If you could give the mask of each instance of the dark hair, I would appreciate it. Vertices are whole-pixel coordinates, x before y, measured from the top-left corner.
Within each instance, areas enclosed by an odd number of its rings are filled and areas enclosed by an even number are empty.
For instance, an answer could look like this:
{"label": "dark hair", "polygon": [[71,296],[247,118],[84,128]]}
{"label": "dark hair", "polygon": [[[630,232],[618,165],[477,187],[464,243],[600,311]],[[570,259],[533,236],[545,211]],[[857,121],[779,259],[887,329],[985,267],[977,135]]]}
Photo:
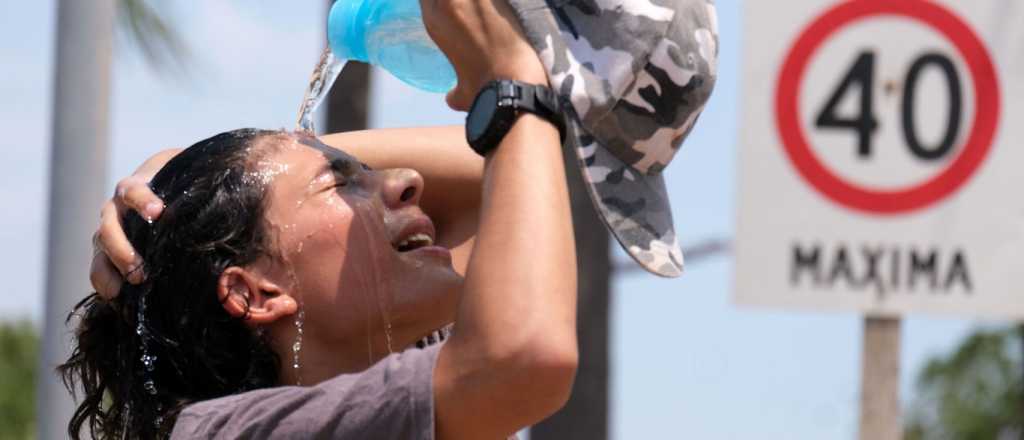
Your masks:
{"label": "dark hair", "polygon": [[[260,334],[223,310],[216,291],[218,278],[226,267],[247,265],[270,253],[263,218],[266,187],[253,177],[254,164],[266,151],[259,139],[279,132],[245,129],[220,134],[194,144],[168,162],[153,179],[150,186],[167,204],[160,218],[151,224],[132,212],[123,219],[127,237],[145,261],[146,280],[138,285],[124,283],[116,299],[106,302],[93,293],[77,304],[68,319],[79,316],[73,354],[58,370],[72,394],[77,382],[85,393],[67,428],[69,436],[77,440],[85,424],[94,438],[155,438],[168,436],[181,409],[191,403],[277,384],[280,361]],[[147,338],[146,354],[157,357],[151,373],[143,366],[142,334]],[[142,324],[137,321],[140,303],[144,304]],[[145,383],[152,379],[155,395]]]}

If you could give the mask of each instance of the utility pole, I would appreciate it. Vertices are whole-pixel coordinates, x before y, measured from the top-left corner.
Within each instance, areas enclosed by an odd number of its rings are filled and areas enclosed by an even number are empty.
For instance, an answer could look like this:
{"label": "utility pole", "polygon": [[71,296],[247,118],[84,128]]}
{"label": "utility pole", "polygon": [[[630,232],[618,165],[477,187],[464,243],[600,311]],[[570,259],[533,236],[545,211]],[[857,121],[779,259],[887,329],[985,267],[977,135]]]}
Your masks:
{"label": "utility pole", "polygon": [[610,280],[612,271],[609,234],[602,221],[598,217],[584,185],[575,152],[563,147],[575,235],[578,272],[578,322],[579,366],[574,386],[568,403],[554,415],[531,428],[530,440],[572,440],[576,439],[601,440],[608,438],[609,339],[609,314]]}
{"label": "utility pole", "polygon": [[[325,131],[329,133],[367,129],[370,104],[369,94],[371,82],[371,70],[368,64],[350,60],[346,64],[326,99]],[[327,0],[323,23],[327,23],[326,16],[335,0]]]}
{"label": "utility pole", "polygon": [[326,100],[326,121],[325,125],[326,133],[333,133],[345,131],[362,130],[368,128],[368,119],[370,102],[369,95],[371,76],[370,65],[361,62],[349,61],[336,81]]}
{"label": "utility pole", "polygon": [[37,437],[43,439],[67,438],[66,428],[73,412],[74,402],[53,369],[69,357],[70,335],[64,320],[75,303],[90,291],[89,265],[92,255],[91,237],[95,227],[96,211],[106,197],[107,155],[109,140],[109,105],[115,4],[114,0],[60,0],[57,13],[57,42],[50,178],[49,221],[46,268],[47,273],[42,343],[37,383]]}

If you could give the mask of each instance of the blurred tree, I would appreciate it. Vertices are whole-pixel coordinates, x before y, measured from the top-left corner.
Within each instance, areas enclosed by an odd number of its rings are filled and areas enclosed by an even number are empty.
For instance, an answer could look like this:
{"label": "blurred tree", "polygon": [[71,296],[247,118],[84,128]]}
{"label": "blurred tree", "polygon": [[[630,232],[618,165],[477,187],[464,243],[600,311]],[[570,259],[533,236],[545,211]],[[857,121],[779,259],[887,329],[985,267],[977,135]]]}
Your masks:
{"label": "blurred tree", "polygon": [[1024,439],[1024,381],[1021,373],[1024,363],[1021,348],[1024,341],[1024,327],[999,330],[983,330],[970,335],[954,352],[946,356],[939,356],[929,361],[920,373],[917,382],[918,395],[911,409],[905,433],[906,440],[943,439]]}
{"label": "blurred tree", "polygon": [[17,323],[0,323],[0,438],[13,440],[33,438],[35,429],[34,421],[35,399],[34,387],[38,352],[38,336],[31,324],[26,321]]}
{"label": "blurred tree", "polygon": [[170,71],[174,73],[182,73],[187,65],[189,54],[188,48],[174,29],[167,21],[162,13],[145,0],[118,0],[118,30],[127,37],[142,54],[154,70],[158,73],[162,73]]}

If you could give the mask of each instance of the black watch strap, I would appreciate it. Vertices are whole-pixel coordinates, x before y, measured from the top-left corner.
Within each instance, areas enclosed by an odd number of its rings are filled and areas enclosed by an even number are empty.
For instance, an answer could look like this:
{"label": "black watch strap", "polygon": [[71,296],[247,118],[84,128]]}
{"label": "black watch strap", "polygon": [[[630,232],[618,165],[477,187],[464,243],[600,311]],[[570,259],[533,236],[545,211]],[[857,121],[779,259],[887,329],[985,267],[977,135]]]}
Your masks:
{"label": "black watch strap", "polygon": [[[516,109],[529,112],[537,115],[553,123],[559,128],[560,134],[564,132],[564,123],[559,110],[556,97],[549,87],[532,84],[523,83],[516,81],[500,82],[498,87],[506,87],[505,94],[512,95],[519,92],[518,100],[514,104]],[[513,90],[509,87],[518,87],[518,90]],[[502,96],[501,90],[498,98]]]}
{"label": "black watch strap", "polygon": [[[483,156],[496,147],[511,128],[516,119],[524,112],[532,113],[553,123],[559,130],[561,141],[564,142],[566,130],[564,119],[560,110],[557,97],[549,87],[512,80],[497,80],[487,83],[478,95],[492,91],[497,94],[496,107],[484,135],[474,138],[467,133],[467,139],[474,151]],[[488,111],[493,109],[483,109],[477,108],[478,98],[469,112]]]}

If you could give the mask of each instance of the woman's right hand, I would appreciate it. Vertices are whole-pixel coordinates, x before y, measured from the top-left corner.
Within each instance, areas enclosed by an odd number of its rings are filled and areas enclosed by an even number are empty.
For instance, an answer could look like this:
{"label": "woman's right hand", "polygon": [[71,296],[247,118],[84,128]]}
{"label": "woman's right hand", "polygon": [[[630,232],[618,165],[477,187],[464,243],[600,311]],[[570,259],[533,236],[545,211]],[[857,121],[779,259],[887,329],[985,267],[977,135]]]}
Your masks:
{"label": "woman's right hand", "polygon": [[148,184],[153,177],[169,160],[183,150],[177,149],[168,149],[160,152],[145,161],[132,175],[121,180],[117,183],[113,197],[105,203],[101,209],[101,217],[100,224],[93,238],[94,255],[90,271],[90,280],[95,291],[103,298],[109,300],[116,297],[122,284],[126,280],[135,285],[145,280],[144,263],[126,237],[121,220],[127,211],[132,210],[151,221],[157,219],[163,211],[163,201],[152,192]]}
{"label": "woman's right hand", "polygon": [[475,96],[486,83],[495,79],[511,79],[533,84],[548,85],[546,71],[537,54],[527,40],[514,12],[505,0],[420,0],[424,24],[428,33],[454,66],[458,79],[457,85],[447,96],[447,104],[455,110],[464,111],[468,110]]}

